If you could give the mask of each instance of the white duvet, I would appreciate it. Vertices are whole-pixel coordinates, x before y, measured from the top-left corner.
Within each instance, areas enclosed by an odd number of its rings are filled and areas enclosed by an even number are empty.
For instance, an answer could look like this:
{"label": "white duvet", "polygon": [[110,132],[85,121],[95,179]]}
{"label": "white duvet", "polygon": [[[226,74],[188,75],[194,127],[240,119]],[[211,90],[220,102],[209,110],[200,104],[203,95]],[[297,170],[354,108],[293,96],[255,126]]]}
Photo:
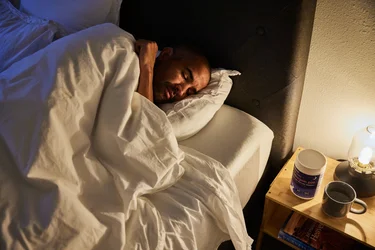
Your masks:
{"label": "white duvet", "polygon": [[171,126],[162,110],[135,92],[139,76],[138,60],[133,47],[134,40],[131,35],[111,24],[104,24],[80,32],[56,41],[44,49],[16,63],[0,75],[0,249],[209,249],[216,249],[221,242],[230,237],[237,249],[250,249],[252,241],[247,234],[236,187],[227,170],[218,162],[189,148],[179,148]]}

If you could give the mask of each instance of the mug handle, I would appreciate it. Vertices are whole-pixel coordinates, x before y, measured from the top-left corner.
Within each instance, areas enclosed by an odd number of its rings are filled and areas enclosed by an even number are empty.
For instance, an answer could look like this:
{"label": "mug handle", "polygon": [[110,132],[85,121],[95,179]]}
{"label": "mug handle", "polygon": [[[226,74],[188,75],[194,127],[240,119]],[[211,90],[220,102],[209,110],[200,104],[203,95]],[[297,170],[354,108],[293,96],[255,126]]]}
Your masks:
{"label": "mug handle", "polygon": [[350,212],[357,214],[362,214],[366,212],[367,210],[367,204],[363,201],[359,199],[356,198],[354,201],[354,203],[356,203],[363,207],[362,209],[358,209],[352,208],[351,207]]}

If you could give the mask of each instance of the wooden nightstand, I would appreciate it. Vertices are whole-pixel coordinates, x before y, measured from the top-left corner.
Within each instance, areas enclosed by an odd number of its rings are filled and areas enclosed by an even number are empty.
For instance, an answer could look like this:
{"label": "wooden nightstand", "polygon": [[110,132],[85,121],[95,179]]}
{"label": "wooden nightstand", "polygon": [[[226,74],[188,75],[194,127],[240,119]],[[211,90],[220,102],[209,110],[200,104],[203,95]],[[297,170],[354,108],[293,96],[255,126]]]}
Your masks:
{"label": "wooden nightstand", "polygon": [[284,166],[272,183],[266,196],[262,223],[257,242],[256,250],[260,250],[262,245],[262,239],[265,233],[275,238],[294,249],[298,249],[297,247],[281,239],[278,239],[278,233],[280,229],[290,213],[294,211],[312,219],[343,234],[356,240],[365,245],[375,249],[375,197],[361,199],[367,203],[368,209],[366,213],[361,215],[350,213],[346,217],[337,219],[325,215],[321,210],[321,202],[326,184],[333,180],[333,175],[335,168],[339,162],[327,157],[327,167],[318,194],[311,200],[304,200],[297,197],[290,191],[290,184],[295,158],[302,148],[298,148],[289,161]]}

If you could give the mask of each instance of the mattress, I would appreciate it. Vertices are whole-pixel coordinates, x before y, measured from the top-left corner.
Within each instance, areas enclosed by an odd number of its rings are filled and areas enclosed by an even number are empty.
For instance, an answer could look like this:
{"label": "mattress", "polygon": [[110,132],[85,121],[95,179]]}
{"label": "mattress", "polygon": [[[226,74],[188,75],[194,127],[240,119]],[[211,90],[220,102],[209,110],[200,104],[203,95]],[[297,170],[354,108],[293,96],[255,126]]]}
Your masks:
{"label": "mattress", "polygon": [[223,164],[227,168],[234,179],[238,190],[242,207],[244,207],[250,198],[256,187],[263,173],[269,157],[274,136],[273,132],[263,123],[254,117],[242,111],[227,105],[223,105],[208,124],[199,133],[188,139],[179,142],[180,145],[187,146],[207,155]]}

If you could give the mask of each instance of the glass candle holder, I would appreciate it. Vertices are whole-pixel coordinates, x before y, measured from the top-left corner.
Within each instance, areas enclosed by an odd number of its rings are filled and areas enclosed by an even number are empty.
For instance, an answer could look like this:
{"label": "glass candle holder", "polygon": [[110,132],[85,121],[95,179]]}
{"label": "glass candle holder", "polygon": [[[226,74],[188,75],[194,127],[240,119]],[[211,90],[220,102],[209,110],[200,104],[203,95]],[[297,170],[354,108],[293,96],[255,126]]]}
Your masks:
{"label": "glass candle holder", "polygon": [[369,126],[357,132],[354,136],[350,147],[348,153],[348,160],[351,166],[356,172],[368,174],[372,174],[375,170],[375,126]]}
{"label": "glass candle holder", "polygon": [[371,197],[375,195],[375,126],[369,126],[357,132],[354,136],[350,147],[348,153],[348,160],[340,163],[335,169],[334,175],[334,179],[337,180],[343,181],[349,184],[354,188],[356,192],[358,197]]}

